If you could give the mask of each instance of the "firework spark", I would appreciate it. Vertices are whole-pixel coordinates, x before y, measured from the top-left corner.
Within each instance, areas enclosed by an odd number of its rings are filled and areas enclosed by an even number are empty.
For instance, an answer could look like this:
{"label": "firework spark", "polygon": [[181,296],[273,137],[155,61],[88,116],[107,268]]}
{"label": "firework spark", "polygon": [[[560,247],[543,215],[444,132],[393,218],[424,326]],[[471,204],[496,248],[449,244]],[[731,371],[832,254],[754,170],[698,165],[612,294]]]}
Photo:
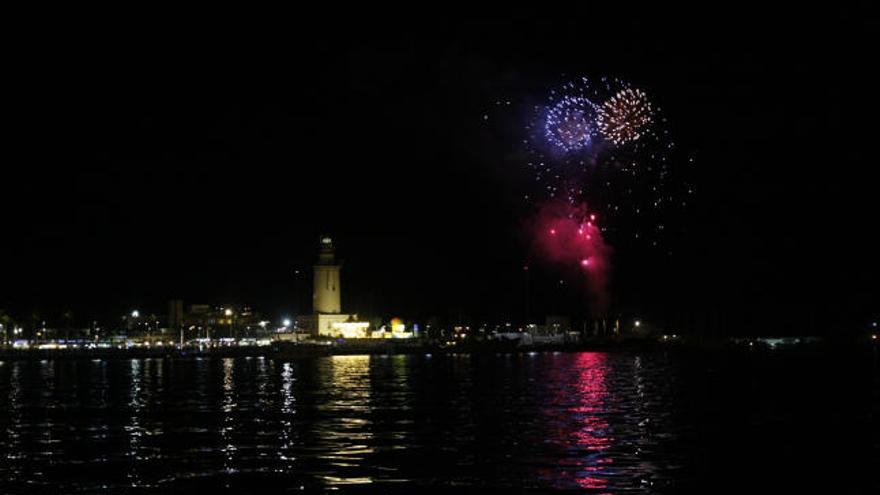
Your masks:
{"label": "firework spark", "polygon": [[644,129],[652,123],[654,114],[651,104],[645,93],[638,89],[627,88],[618,92],[599,107],[597,111],[597,126],[606,140],[612,141],[615,145],[620,145],[637,140],[643,135]]}
{"label": "firework spark", "polygon": [[544,127],[545,136],[551,144],[566,152],[575,151],[587,147],[590,143],[595,132],[595,111],[593,103],[586,98],[577,96],[565,96],[548,110]]}

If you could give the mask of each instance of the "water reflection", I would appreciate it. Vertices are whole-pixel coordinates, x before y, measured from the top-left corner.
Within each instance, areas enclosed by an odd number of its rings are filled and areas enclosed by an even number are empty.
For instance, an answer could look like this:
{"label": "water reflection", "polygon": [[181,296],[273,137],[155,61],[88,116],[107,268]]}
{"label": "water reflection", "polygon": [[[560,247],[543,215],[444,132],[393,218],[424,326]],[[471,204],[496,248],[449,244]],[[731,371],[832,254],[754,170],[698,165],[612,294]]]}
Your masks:
{"label": "water reflection", "polygon": [[[85,389],[86,417],[84,421],[86,425],[83,434],[83,441],[99,444],[107,441],[115,431],[112,424],[104,419],[110,409],[116,406],[111,395],[109,383],[108,368],[106,360],[97,359],[90,362],[85,379],[79,384]],[[83,462],[91,462],[98,465],[106,463],[110,453],[105,450],[96,456],[84,457]]]}
{"label": "water reflection", "polygon": [[[536,353],[471,356],[345,356],[289,361],[266,358],[196,359],[8,361],[0,367],[0,489],[0,493],[184,493],[201,490],[228,493],[253,492],[256,485],[269,485],[267,493],[338,488],[370,483],[370,492],[386,493],[397,488],[472,491],[476,488],[559,489],[605,492],[674,493],[705,484],[701,469],[707,453],[722,457],[711,476],[721,476],[731,463],[746,463],[764,437],[787,425],[797,462],[813,462],[812,437],[858,439],[857,431],[872,431],[861,418],[871,418],[870,402],[839,401],[813,409],[778,402],[793,382],[788,376],[805,374],[828,389],[848,384],[815,371],[814,360],[749,374],[750,360],[728,371],[723,387],[689,384],[679,371],[682,364],[658,354]],[[742,407],[761,381],[782,369],[786,379],[763,391],[773,417]],[[843,459],[871,459],[872,451],[852,453],[841,447],[833,451]],[[820,425],[829,418],[838,428],[854,424],[843,436]],[[769,426],[753,433],[744,418],[763,420]],[[804,405],[815,396],[813,382],[801,390]],[[781,457],[767,451],[762,458],[770,465]],[[869,399],[877,391],[865,385]]]}
{"label": "water reflection", "polygon": [[278,453],[278,457],[282,464],[281,472],[288,473],[292,472],[294,463],[296,459],[294,452],[295,444],[295,436],[293,430],[293,424],[295,412],[295,404],[294,385],[295,379],[293,369],[293,364],[289,362],[285,362],[282,366],[281,381],[281,398],[280,441]]}
{"label": "water reflection", "polygon": [[35,425],[39,433],[38,441],[39,449],[37,456],[46,467],[51,469],[56,462],[57,452],[57,445],[60,441],[54,434],[58,426],[53,420],[53,416],[61,409],[60,398],[57,394],[57,380],[55,363],[47,360],[41,360],[40,365],[40,380],[42,384],[41,399],[43,406],[41,421]]}
{"label": "water reflection", "polygon": [[232,437],[235,430],[235,410],[237,406],[235,385],[234,378],[234,364],[235,360],[232,358],[225,358],[222,363],[223,369],[223,397],[222,401],[223,423],[220,429],[220,433],[223,445],[222,450],[224,457],[224,467],[227,474],[231,474],[235,472],[235,453],[237,449]]}
{"label": "water reflection", "polygon": [[558,461],[558,465],[541,473],[542,478],[558,488],[606,489],[614,469],[614,458],[608,453],[614,442],[609,426],[607,405],[609,394],[606,381],[609,370],[606,355],[597,353],[581,353],[574,356],[571,366],[558,366],[548,371],[552,394],[543,410],[547,424],[550,428],[548,441],[563,453],[554,454]]}
{"label": "water reflection", "polygon": [[372,444],[373,436],[373,423],[370,412],[372,386],[370,376],[370,356],[333,356],[328,360],[321,386],[325,392],[324,399],[318,407],[320,425],[316,430],[318,444],[326,447],[326,452],[319,456],[328,462],[329,471],[322,476],[328,484],[355,484],[372,483],[372,477],[365,474],[367,457],[374,452]]}
{"label": "water reflection", "polygon": [[9,389],[7,397],[7,403],[8,425],[6,429],[5,452],[5,462],[7,466],[5,476],[13,482],[17,481],[22,473],[20,461],[26,457],[22,449],[21,441],[23,421],[22,386],[22,364],[19,360],[12,363],[10,374]]}
{"label": "water reflection", "polygon": [[613,460],[607,452],[613,441],[609,431],[605,401],[608,397],[608,391],[605,384],[607,369],[605,354],[583,353],[578,355],[575,364],[578,375],[575,397],[578,405],[570,409],[574,420],[580,424],[580,428],[574,432],[575,448],[581,451],[582,455],[575,463],[577,470],[575,480],[580,487],[591,489],[605,488],[608,484],[608,477],[611,473]]}
{"label": "water reflection", "polygon": [[144,432],[141,422],[141,412],[144,406],[144,400],[142,396],[142,362],[138,359],[130,359],[130,386],[128,408],[129,406],[129,413],[128,424],[124,427],[128,437],[128,447],[129,465],[128,478],[130,486],[135,487],[141,485],[139,470],[141,443]]}

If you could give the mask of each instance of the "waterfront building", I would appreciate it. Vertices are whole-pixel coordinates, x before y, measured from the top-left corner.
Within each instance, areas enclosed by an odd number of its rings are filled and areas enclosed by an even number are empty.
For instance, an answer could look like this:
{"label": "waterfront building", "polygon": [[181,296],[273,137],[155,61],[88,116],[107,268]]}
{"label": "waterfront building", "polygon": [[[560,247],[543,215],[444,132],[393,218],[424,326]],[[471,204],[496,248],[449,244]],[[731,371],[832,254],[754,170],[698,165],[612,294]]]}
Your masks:
{"label": "waterfront building", "polygon": [[297,327],[313,336],[337,338],[369,338],[369,322],[359,320],[357,314],[347,314],[342,312],[340,265],[336,258],[335,248],[332,238],[324,235],[320,240],[320,249],[317,263],[314,265],[313,308],[312,314],[300,316],[297,320]]}
{"label": "waterfront building", "polygon": [[195,338],[225,338],[256,337],[265,335],[267,321],[263,320],[260,315],[248,306],[217,306],[206,304],[192,304],[184,308],[182,300],[173,300],[169,302],[168,329],[182,340],[187,340]]}

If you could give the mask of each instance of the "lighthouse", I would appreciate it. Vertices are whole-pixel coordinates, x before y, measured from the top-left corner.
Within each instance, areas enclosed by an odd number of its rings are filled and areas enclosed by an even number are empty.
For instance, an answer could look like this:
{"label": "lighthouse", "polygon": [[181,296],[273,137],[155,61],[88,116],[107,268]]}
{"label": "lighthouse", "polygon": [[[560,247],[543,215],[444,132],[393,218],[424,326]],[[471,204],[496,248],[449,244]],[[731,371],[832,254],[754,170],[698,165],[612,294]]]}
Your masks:
{"label": "lighthouse", "polygon": [[365,338],[369,336],[369,322],[359,321],[357,314],[342,313],[340,275],[341,264],[337,261],[333,239],[328,236],[320,237],[320,245],[317,263],[313,266],[314,274],[313,299],[313,312],[309,315],[302,315],[297,318],[297,327],[312,336],[338,338]]}
{"label": "lighthouse", "polygon": [[332,238],[325,236],[320,239],[320,250],[318,260],[314,267],[313,309],[315,314],[341,314],[341,297],[340,274],[341,265],[336,262],[335,251]]}

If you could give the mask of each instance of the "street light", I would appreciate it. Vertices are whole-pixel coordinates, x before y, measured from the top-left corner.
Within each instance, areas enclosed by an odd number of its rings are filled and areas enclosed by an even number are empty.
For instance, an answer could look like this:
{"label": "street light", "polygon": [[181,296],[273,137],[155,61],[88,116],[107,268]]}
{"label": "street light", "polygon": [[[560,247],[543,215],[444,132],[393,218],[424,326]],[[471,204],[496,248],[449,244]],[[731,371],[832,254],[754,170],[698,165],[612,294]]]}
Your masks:
{"label": "street light", "polygon": [[291,320],[289,319],[284,319],[283,322],[282,321],[284,327],[289,327],[291,324]]}
{"label": "street light", "polygon": [[131,313],[131,317],[134,318],[138,318],[139,316],[139,311],[137,310],[133,310]]}

